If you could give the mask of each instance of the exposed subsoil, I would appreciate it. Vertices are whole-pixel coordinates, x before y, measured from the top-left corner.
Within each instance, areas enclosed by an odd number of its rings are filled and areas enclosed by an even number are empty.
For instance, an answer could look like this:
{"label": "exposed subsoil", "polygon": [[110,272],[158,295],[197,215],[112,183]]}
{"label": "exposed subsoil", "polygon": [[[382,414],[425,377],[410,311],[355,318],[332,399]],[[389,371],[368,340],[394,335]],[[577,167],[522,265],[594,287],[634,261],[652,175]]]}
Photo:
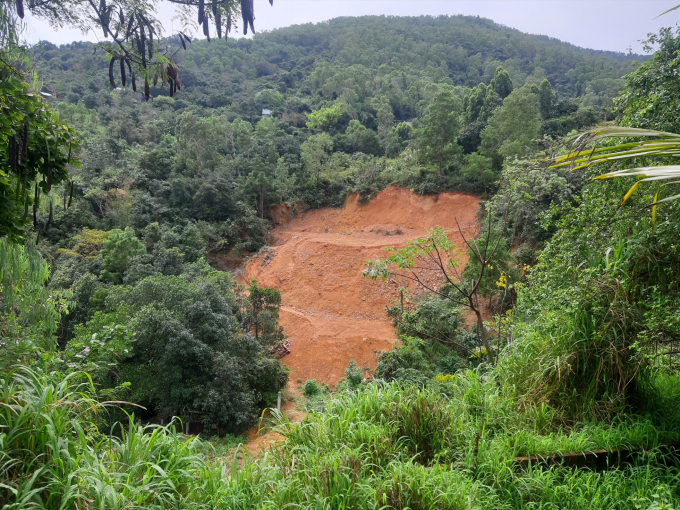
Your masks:
{"label": "exposed subsoil", "polygon": [[[365,261],[385,257],[387,247],[398,247],[411,240],[423,236],[431,227],[440,226],[450,229],[449,238],[459,247],[464,245],[456,220],[466,235],[473,234],[480,198],[471,195],[449,192],[432,195],[415,195],[408,189],[391,186],[366,203],[360,203],[356,195],[349,196],[343,208],[315,210],[293,216],[293,210],[280,206],[274,209],[274,220],[277,224],[271,235],[271,248],[247,263],[243,276],[247,282],[254,277],[259,285],[277,288],[282,294],[280,321],[291,345],[291,354],[281,360],[292,370],[290,381],[313,379],[334,386],[342,378],[350,360],[354,359],[360,367],[375,368],[377,353],[392,349],[396,341],[395,329],[384,311],[398,299],[398,282],[373,281],[362,275]],[[466,263],[465,250],[460,249],[460,267]]]}

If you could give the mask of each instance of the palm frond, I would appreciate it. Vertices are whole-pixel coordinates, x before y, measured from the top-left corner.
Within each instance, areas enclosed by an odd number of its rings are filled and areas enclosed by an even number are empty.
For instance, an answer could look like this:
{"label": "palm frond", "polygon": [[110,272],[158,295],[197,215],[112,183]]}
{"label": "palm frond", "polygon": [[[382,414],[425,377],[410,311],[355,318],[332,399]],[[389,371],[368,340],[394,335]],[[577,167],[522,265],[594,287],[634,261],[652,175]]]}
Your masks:
{"label": "palm frond", "polygon": [[[614,126],[603,126],[578,135],[572,142],[572,149],[568,154],[554,159],[549,168],[556,168],[568,166],[575,170],[602,163],[642,157],[673,158],[680,157],[680,134],[654,130]],[[595,180],[624,177],[637,177],[638,179],[623,197],[620,207],[638,190],[642,182],[674,180],[663,185],[680,183],[680,165],[659,166],[635,167],[602,174],[593,178]],[[611,138],[648,138],[652,138],[600,147],[596,145],[603,140]],[[680,198],[680,194],[659,200],[657,193],[652,204],[652,221],[655,222],[656,214],[656,205]]]}
{"label": "palm frond", "polygon": [[676,10],[680,8],[680,5],[678,5],[662,13],[653,19],[656,19],[664,15]]}

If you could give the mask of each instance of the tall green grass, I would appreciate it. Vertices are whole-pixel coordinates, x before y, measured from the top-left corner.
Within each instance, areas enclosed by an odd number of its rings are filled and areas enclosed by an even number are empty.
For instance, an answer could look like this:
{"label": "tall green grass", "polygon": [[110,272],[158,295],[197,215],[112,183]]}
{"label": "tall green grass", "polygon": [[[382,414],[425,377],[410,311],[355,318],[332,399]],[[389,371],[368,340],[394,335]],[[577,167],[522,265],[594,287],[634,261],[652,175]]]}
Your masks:
{"label": "tall green grass", "polygon": [[[549,408],[543,407],[519,414],[515,403],[502,397],[494,380],[471,371],[449,379],[446,395],[428,390],[393,384],[373,384],[338,395],[327,403],[322,413],[312,413],[297,425],[278,415],[275,429],[287,438],[259,460],[244,459],[238,449],[230,462],[212,461],[200,441],[182,436],[171,427],[137,427],[131,419],[118,436],[102,433],[97,426],[107,406],[97,401],[94,389],[87,378],[44,373],[23,369],[0,379],[0,506],[9,509],[249,509],[543,509],[680,508],[680,472],[675,460],[657,447],[675,433],[652,416],[627,416],[612,424],[580,424],[567,428],[557,425]],[[638,462],[628,467],[598,473],[555,467],[520,468],[511,458],[519,454],[543,454],[624,446],[643,449]]]}

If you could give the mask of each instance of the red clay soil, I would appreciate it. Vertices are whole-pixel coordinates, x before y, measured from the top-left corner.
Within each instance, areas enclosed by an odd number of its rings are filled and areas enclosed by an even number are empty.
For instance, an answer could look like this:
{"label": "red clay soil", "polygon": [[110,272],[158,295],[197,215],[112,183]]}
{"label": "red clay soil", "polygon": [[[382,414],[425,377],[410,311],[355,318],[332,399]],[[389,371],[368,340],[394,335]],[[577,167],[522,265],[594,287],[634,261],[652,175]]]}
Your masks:
{"label": "red clay soil", "polygon": [[[283,294],[280,321],[291,344],[291,354],[282,359],[291,369],[291,381],[313,379],[334,386],[344,375],[344,370],[352,358],[361,367],[376,368],[376,354],[391,349],[396,341],[395,330],[384,310],[398,299],[396,283],[384,283],[363,277],[364,261],[386,257],[385,247],[397,247],[412,239],[422,236],[429,229],[438,225],[451,229],[449,238],[460,247],[464,243],[456,225],[456,217],[463,231],[474,228],[480,198],[471,195],[449,192],[426,196],[413,194],[410,190],[393,186],[383,191],[365,205],[355,195],[349,196],[342,209],[326,209],[310,211],[291,218],[280,206],[274,218],[281,223],[272,232],[272,248],[257,258],[251,259],[245,269],[245,279],[255,278],[260,286],[275,287]],[[466,263],[464,252],[459,263]]]}

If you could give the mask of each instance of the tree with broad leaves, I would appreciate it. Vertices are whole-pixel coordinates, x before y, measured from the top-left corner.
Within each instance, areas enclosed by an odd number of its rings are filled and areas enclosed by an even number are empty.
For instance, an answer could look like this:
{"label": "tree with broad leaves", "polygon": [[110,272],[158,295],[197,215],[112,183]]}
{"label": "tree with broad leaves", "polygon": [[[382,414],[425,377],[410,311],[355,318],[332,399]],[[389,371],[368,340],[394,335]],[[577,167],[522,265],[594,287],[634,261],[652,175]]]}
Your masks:
{"label": "tree with broad leaves", "polygon": [[438,227],[430,230],[425,237],[411,241],[402,248],[397,249],[387,248],[391,254],[388,258],[365,262],[366,266],[363,274],[373,279],[380,277],[383,281],[390,277],[425,290],[433,295],[469,309],[475,314],[479,347],[484,349],[490,364],[496,362],[483,321],[479,299],[480,284],[493,261],[506,231],[508,214],[510,203],[507,203],[500,230],[492,229],[492,213],[487,212],[489,222],[485,233],[480,239],[465,235],[457,220],[456,224],[471,257],[475,259],[477,269],[476,274],[467,276],[458,266],[460,251],[449,239],[445,229]]}
{"label": "tree with broad leaves", "polygon": [[445,164],[461,150],[455,141],[460,129],[460,119],[462,111],[462,104],[453,92],[452,88],[443,86],[436,93],[429,107],[420,133],[421,143],[421,152],[427,161],[436,165],[440,175],[442,174]]}
{"label": "tree with broad leaves", "polygon": [[[67,164],[80,165],[75,156],[80,144],[74,130],[61,121],[42,98],[31,90],[23,73],[18,70],[23,61],[13,65],[6,61],[7,52],[0,52],[0,155],[0,232],[0,238],[7,236],[11,241],[23,241],[26,237],[29,226],[37,227],[37,213],[42,201],[46,198],[49,212],[46,229],[52,219],[53,202],[49,194],[53,187],[69,180]],[[69,187],[69,206],[73,195],[73,181]]]}

